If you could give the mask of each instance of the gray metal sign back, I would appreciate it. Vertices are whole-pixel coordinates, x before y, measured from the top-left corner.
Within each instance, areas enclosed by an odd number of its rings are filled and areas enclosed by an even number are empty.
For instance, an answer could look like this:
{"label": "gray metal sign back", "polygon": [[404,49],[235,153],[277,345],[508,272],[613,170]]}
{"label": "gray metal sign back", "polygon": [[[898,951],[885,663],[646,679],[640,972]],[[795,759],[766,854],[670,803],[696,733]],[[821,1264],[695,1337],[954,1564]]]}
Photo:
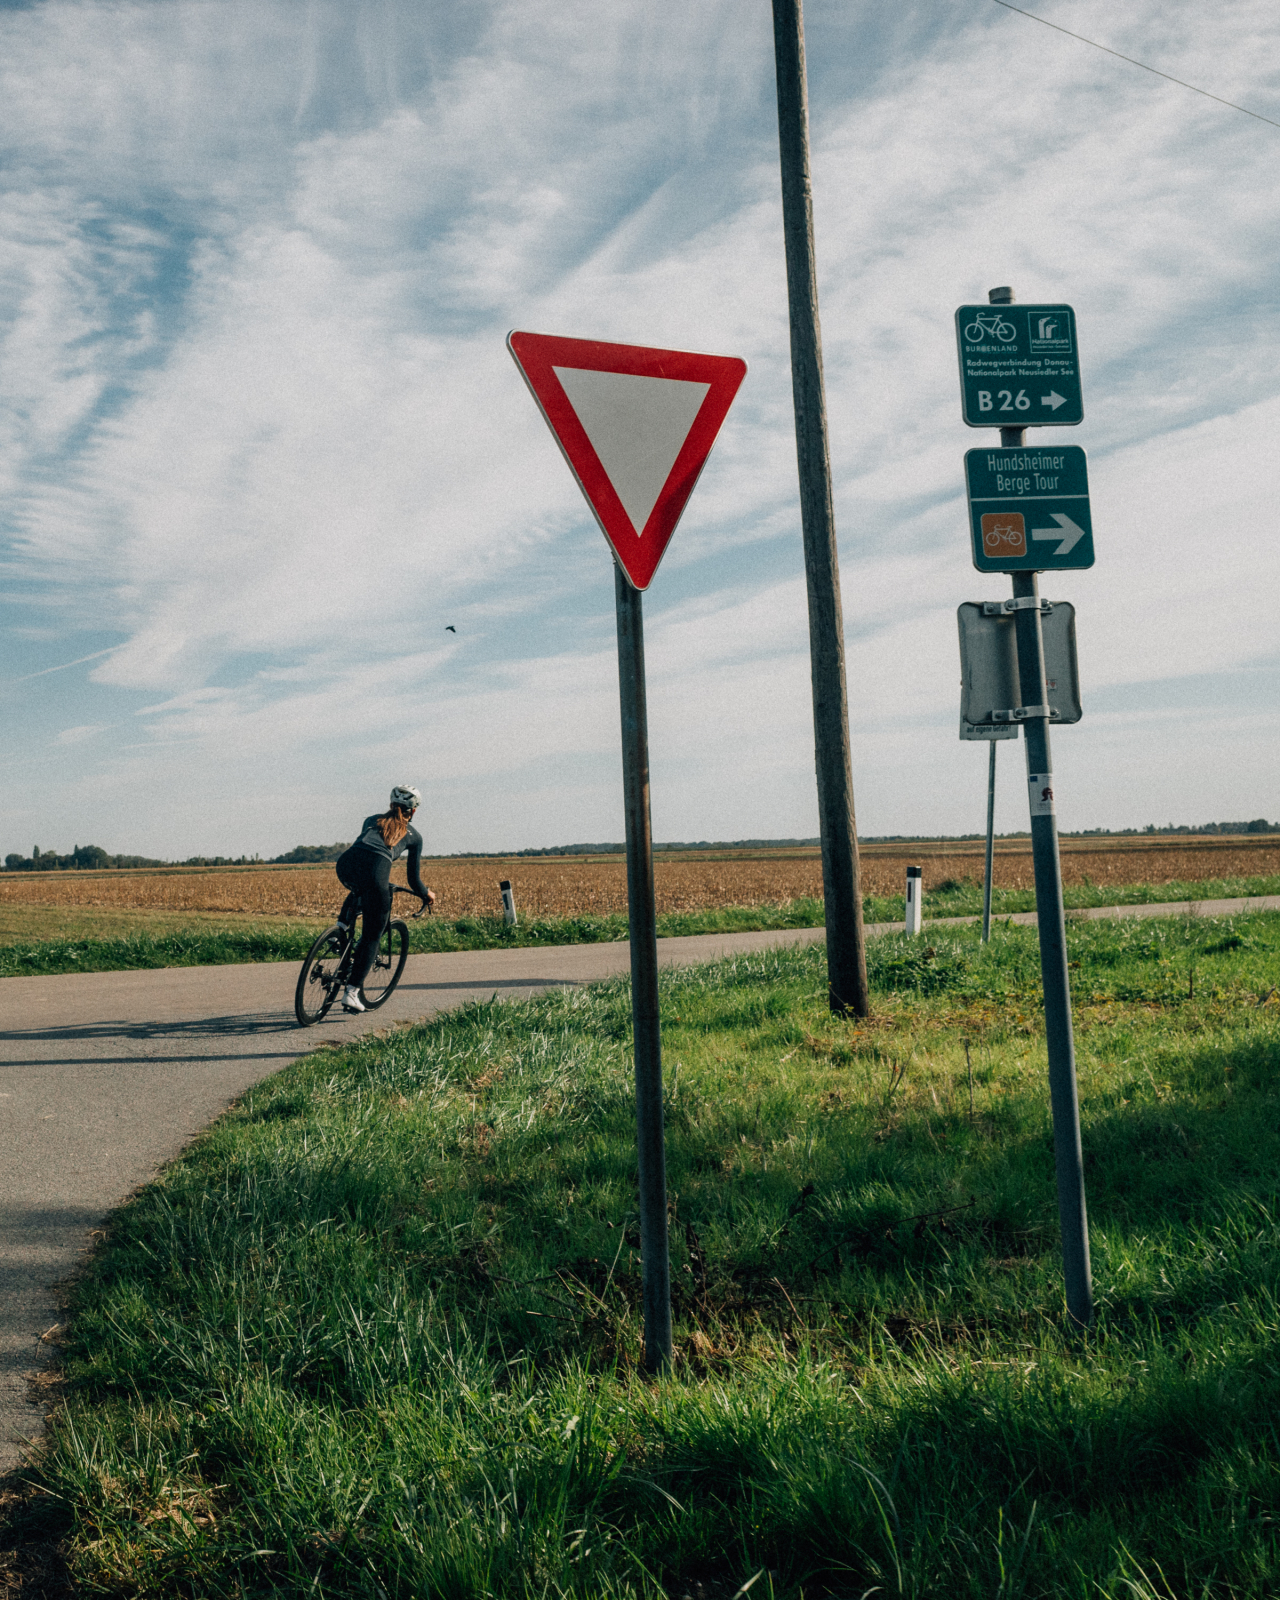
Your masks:
{"label": "gray metal sign back", "polygon": [[1084,418],[1075,318],[1071,306],[1006,304],[963,306],[956,311],[956,326],[964,422],[973,427],[1075,426]]}
{"label": "gray metal sign back", "polygon": [[[961,662],[961,738],[991,738],[995,729],[1016,729],[1025,719],[1019,687],[1019,667],[1014,608],[1007,602],[962,603],[957,612]],[[1074,606],[1066,602],[1041,602],[1041,622],[1050,723],[1078,723],[1082,715],[1077,656]]]}

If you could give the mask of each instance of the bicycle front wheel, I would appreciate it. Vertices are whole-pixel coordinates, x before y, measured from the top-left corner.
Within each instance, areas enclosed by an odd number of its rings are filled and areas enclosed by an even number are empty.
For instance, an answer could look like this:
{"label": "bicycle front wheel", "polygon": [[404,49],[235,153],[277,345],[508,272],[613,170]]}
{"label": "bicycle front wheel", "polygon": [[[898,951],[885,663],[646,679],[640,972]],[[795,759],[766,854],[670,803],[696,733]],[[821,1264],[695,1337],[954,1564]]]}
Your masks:
{"label": "bicycle front wheel", "polygon": [[376,957],[362,985],[361,996],[367,1008],[376,1009],[386,1002],[398,983],[403,972],[409,951],[409,936],[406,924],[402,921],[393,921],[386,928],[380,940]]}
{"label": "bicycle front wheel", "polygon": [[321,1020],[337,999],[342,985],[342,970],[349,948],[349,934],[340,924],[334,924],[317,938],[304,960],[295,991],[295,1015],[300,1026],[306,1026]]}

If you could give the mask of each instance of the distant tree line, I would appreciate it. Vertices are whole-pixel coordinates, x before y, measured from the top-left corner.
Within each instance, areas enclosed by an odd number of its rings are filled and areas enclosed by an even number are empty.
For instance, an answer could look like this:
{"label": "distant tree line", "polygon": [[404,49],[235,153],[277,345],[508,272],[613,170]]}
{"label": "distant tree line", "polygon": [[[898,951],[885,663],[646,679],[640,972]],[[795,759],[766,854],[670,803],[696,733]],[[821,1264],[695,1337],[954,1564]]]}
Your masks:
{"label": "distant tree line", "polygon": [[127,854],[111,854],[98,845],[75,845],[69,854],[60,854],[34,846],[30,858],[11,852],[4,857],[4,869],[9,871],[93,870],[139,868],[230,866],[334,862],[349,847],[344,842],[331,845],[298,846],[283,854],[265,861],[259,856],[193,856],[180,861],[168,861]]}
{"label": "distant tree line", "polygon": [[[1280,824],[1257,819],[1252,821],[1210,823],[1198,826],[1169,824],[1162,826],[1151,824],[1138,828],[1101,828],[1063,832],[1064,837],[1172,835],[1261,834],[1280,832]],[[626,850],[623,842],[603,843],[579,843],[543,848],[531,848],[502,852],[455,852],[456,857],[507,859],[530,857],[621,854]],[[817,847],[821,840],[813,838],[744,839],[723,841],[654,842],[654,850],[667,851]],[[940,835],[936,834],[861,836],[861,843],[932,843],[963,842],[986,837],[982,832],[972,832],[959,835]],[[1028,830],[1024,828],[998,837],[1005,838],[1029,837]]]}
{"label": "distant tree line", "polygon": [[[552,847],[528,848],[504,852],[454,852],[458,858],[476,859],[491,856],[496,859],[607,854],[621,854],[625,852],[625,842],[579,843]],[[821,842],[816,838],[746,839],[730,841],[709,841],[657,842],[653,847],[658,850],[671,851],[739,848],[780,848],[800,846],[816,846]]]}
{"label": "distant tree line", "polygon": [[[97,870],[137,868],[235,866],[279,864],[319,864],[335,862],[349,846],[345,841],[327,845],[300,845],[267,861],[259,856],[193,856],[181,861],[167,861],[135,855],[111,854],[98,845],[75,845],[68,855],[33,847],[30,858],[11,852],[4,857],[5,871]],[[1063,833],[1065,838],[1173,835],[1252,835],[1280,833],[1280,823],[1260,818],[1249,821],[1207,823],[1199,826],[1167,824],[1124,829],[1100,828]],[[626,849],[623,843],[612,842],[525,849],[508,852],[456,852],[457,857],[505,859],[527,857],[621,854]],[[719,849],[780,848],[819,845],[818,838],[675,842],[655,845],[655,849],[666,851]],[[863,843],[891,843],[957,842],[984,837],[980,833],[954,836],[918,835],[863,836]],[[1001,838],[1025,837],[1022,830]]]}
{"label": "distant tree line", "polygon": [[35,845],[30,858],[14,853],[5,856],[5,870],[13,871],[96,870],[117,867],[160,867],[169,863],[140,856],[111,854],[98,845],[75,845],[70,853],[62,854],[52,851],[42,851]]}
{"label": "distant tree line", "polygon": [[1219,822],[1193,826],[1169,823],[1165,825],[1148,824],[1141,828],[1116,829],[1112,828],[1100,828],[1078,831],[1070,836],[1081,837],[1098,835],[1117,836],[1183,835],[1215,835],[1267,834],[1280,832],[1280,822],[1270,822],[1263,818],[1248,821]]}
{"label": "distant tree line", "polygon": [[272,859],[272,864],[326,863],[335,861],[351,846],[344,842],[338,842],[331,845],[299,845],[287,852]]}

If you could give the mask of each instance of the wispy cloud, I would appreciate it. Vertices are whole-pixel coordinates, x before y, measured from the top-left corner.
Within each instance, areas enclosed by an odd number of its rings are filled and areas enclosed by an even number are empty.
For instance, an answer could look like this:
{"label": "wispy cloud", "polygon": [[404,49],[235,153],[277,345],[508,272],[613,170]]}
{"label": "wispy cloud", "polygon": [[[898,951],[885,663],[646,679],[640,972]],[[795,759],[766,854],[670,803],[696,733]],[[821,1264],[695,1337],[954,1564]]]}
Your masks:
{"label": "wispy cloud", "polygon": [[[648,602],[659,831],[680,835],[814,831],[807,670],[767,12],[711,0],[660,17],[647,5],[473,3],[444,9],[230,0],[46,4],[0,14],[0,126],[9,177],[0,199],[0,513],[9,603],[59,634],[62,655],[107,636],[124,642],[65,661],[0,658],[11,683],[97,661],[88,682],[51,676],[12,738],[25,766],[6,815],[24,828],[52,772],[93,770],[117,848],[263,850],[297,843],[299,785],[316,800],[311,833],[337,837],[372,771],[429,768],[440,787],[442,848],[617,832],[611,583],[604,547],[502,348],[511,325],[742,353],[752,370]],[[1276,654],[1264,613],[1234,599],[1279,577],[1269,531],[1280,309],[1269,292],[1280,212],[1270,131],[997,9],[851,8],[831,2],[808,6],[818,247],[862,826],[872,832],[964,826],[967,751],[954,739],[955,603],[997,586],[968,569],[959,460],[976,438],[960,425],[950,312],[997,282],[1078,307],[1086,397],[1100,565],[1054,586],[1078,603],[1085,690],[1221,672]],[[1265,111],[1276,102],[1280,17],[1259,0],[1220,13],[1079,2],[1038,7],[1049,18],[1161,66]],[[1135,735],[1133,781],[1080,767],[1080,823],[1138,816],[1154,784],[1171,815],[1185,774],[1153,729]],[[1219,762],[1207,811],[1257,811],[1257,769]],[[177,821],[166,802],[175,742],[207,805]],[[126,717],[146,734],[59,751],[57,737]],[[1089,718],[1058,743],[1092,750]],[[50,686],[76,684],[70,712]]]}

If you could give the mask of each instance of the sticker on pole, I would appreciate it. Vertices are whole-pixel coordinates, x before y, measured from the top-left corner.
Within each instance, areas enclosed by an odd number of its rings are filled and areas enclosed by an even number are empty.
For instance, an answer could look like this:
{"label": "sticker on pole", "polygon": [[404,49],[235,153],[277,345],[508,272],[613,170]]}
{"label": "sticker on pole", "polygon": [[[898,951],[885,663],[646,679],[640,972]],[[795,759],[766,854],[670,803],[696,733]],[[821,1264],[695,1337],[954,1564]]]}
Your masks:
{"label": "sticker on pole", "polygon": [[1028,782],[1030,809],[1031,816],[1055,816],[1053,781],[1052,773],[1028,774]]}
{"label": "sticker on pole", "polygon": [[633,589],[647,589],[690,497],[747,368],[742,359],[513,331],[506,343]]}

